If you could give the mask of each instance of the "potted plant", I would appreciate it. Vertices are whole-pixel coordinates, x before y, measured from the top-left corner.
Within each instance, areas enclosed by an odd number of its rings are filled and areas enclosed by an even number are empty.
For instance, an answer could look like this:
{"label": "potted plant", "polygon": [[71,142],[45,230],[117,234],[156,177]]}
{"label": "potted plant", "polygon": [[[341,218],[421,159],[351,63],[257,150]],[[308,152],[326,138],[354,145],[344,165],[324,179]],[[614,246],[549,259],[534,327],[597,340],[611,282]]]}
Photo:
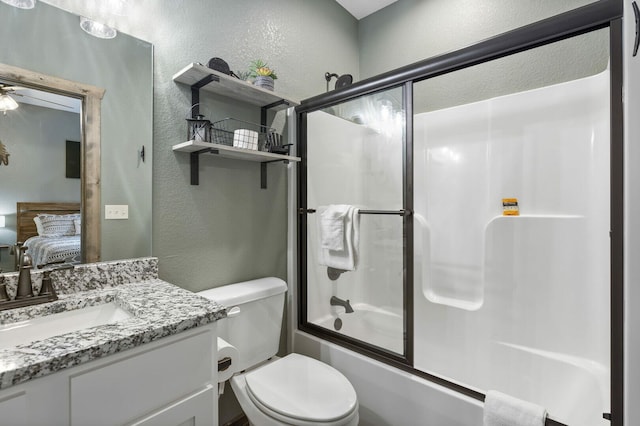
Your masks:
{"label": "potted plant", "polygon": [[275,71],[271,68],[264,62],[259,59],[252,62],[249,69],[250,75],[254,80],[253,84],[259,87],[269,90],[274,91],[274,81],[277,77]]}

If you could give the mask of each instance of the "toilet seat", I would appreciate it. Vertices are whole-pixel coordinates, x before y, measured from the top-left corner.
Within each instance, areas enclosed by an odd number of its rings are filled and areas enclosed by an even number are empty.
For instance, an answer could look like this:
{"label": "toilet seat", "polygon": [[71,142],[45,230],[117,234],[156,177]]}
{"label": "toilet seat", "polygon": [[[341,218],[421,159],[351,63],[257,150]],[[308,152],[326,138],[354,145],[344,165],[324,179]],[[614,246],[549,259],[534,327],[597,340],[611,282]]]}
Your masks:
{"label": "toilet seat", "polygon": [[349,424],[358,414],[357,396],[352,385],[341,373],[330,366],[314,359],[293,353],[244,374],[246,394],[259,410],[270,417],[286,424],[305,425],[320,425],[333,426]]}

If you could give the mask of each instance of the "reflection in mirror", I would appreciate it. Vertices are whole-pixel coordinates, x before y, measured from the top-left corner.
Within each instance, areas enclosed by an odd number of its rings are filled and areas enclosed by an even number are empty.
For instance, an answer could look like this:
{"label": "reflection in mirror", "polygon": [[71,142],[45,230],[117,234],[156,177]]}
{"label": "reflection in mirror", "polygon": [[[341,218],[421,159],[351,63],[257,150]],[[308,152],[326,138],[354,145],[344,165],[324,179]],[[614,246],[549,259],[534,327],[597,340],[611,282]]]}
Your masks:
{"label": "reflection in mirror", "polygon": [[[5,216],[5,226],[0,228],[0,268],[7,270],[14,260],[9,247],[17,242],[17,202],[80,202],[82,218],[81,248],[84,262],[151,256],[151,192],[153,116],[153,45],[119,31],[114,39],[100,39],[80,29],[80,16],[43,2],[37,2],[33,9],[19,9],[0,2],[0,62],[34,73],[34,78],[30,85],[20,77],[12,78],[13,71],[0,72],[1,81],[38,88],[46,92],[54,91],[82,101],[82,139],[65,135],[54,136],[44,125],[35,123],[35,113],[22,118],[49,141],[82,141],[82,179],[66,178],[64,145],[57,153],[64,156],[59,160],[63,169],[59,178],[64,184],[77,186],[80,197],[75,199],[61,193],[62,189],[54,185],[37,184],[35,194],[23,193],[7,202],[3,199],[22,181],[53,173],[57,167],[47,153],[40,159],[30,158],[27,165],[17,165],[23,144],[9,141],[0,129],[0,138],[8,153],[8,166],[1,163],[3,157],[0,152],[0,216]],[[96,98],[103,115],[95,115],[93,120],[88,115],[92,110],[89,98],[93,96],[76,85],[72,88],[53,89],[48,80],[54,77],[105,89],[105,96]],[[103,220],[103,205],[128,205],[129,216],[127,220]],[[12,110],[4,116],[0,106],[0,123],[10,117]],[[146,162],[141,162],[139,152],[145,148]],[[19,175],[5,180],[9,172]],[[20,106],[23,112],[34,106]]]}
{"label": "reflection in mirror", "polygon": [[[80,206],[81,197],[80,178],[81,103],[79,99],[27,87],[0,80],[0,94],[11,108],[4,111],[0,105],[0,141],[3,145],[7,158],[2,177],[4,182],[12,182],[2,189],[3,203],[16,206],[15,218],[10,215],[9,232],[4,233],[14,236],[3,242],[14,255],[0,257],[0,268],[7,272],[16,270],[16,245],[24,245],[35,266],[45,265],[57,262],[79,262],[81,258],[80,226],[76,232],[74,220],[80,225]],[[71,214],[66,229],[61,229],[57,221],[56,230],[51,229],[55,219],[59,219],[63,213]],[[41,227],[37,228],[34,219],[40,220],[40,215],[46,215],[47,233]],[[70,211],[61,211],[62,207],[70,207]],[[41,200],[49,200],[45,203],[34,203]]]}
{"label": "reflection in mirror", "polygon": [[[15,272],[17,247],[24,245],[35,267],[45,267],[62,263],[77,263],[99,260],[99,203],[100,155],[100,102],[105,90],[21,69],[0,63],[0,96],[11,99],[0,117],[0,133],[6,165],[3,161],[3,181],[8,183],[2,190],[2,206],[15,205],[15,210],[5,215],[5,229],[3,235],[13,235],[12,241],[3,241],[2,246],[9,250],[9,256],[0,254],[1,269]],[[80,174],[76,173],[79,164]]]}

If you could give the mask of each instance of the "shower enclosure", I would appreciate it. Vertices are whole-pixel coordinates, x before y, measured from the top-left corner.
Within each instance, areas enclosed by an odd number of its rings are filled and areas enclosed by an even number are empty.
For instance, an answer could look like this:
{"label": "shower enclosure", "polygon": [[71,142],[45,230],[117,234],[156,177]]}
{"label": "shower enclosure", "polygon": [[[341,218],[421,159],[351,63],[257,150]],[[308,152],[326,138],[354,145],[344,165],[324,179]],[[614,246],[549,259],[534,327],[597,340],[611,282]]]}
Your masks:
{"label": "shower enclosure", "polygon": [[[310,113],[307,118],[307,162],[306,207],[300,210],[307,234],[307,315],[318,326],[348,337],[373,350],[379,350],[399,359],[406,359],[408,318],[405,314],[407,299],[404,271],[410,259],[404,243],[410,218],[406,213],[411,210],[404,189],[404,163],[405,119],[402,88],[393,88]],[[318,224],[320,217],[315,208],[331,204],[346,204],[359,206],[359,248],[356,271],[337,272],[319,263]],[[343,306],[329,304],[332,297],[350,301],[353,312],[347,313]]]}
{"label": "shower enclosure", "polygon": [[[551,424],[607,425],[622,387],[619,365],[611,363],[611,354],[619,354],[621,322],[615,311],[620,302],[618,266],[621,237],[613,232],[621,210],[619,168],[622,162],[619,133],[619,52],[609,48],[617,33],[599,22],[586,32],[583,23],[603,14],[593,6],[564,15],[562,28],[569,28],[580,19],[580,28],[540,40],[542,33],[552,27],[520,29],[512,51],[501,46],[491,55],[492,41],[481,43],[479,59],[470,62],[468,52],[412,66],[304,102],[297,108],[300,166],[298,173],[298,251],[299,329],[478,399],[492,389],[547,407]],[[359,207],[359,237],[356,270],[339,272],[324,265],[320,257],[319,208],[335,204]]]}

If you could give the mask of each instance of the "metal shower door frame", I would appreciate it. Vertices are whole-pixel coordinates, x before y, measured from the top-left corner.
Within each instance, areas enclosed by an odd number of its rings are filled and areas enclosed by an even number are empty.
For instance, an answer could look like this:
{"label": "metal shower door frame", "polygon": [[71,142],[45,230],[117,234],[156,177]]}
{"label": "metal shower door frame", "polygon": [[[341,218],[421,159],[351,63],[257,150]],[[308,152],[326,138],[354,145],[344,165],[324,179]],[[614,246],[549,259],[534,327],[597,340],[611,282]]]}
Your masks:
{"label": "metal shower door frame", "polygon": [[[307,182],[306,153],[307,113],[325,108],[362,96],[402,85],[406,116],[404,150],[404,209],[413,209],[413,119],[412,96],[414,83],[604,28],[609,28],[610,64],[610,106],[611,165],[610,172],[611,267],[610,284],[611,346],[611,392],[611,412],[602,414],[616,426],[623,426],[624,400],[624,160],[622,82],[622,27],[623,5],[622,0],[600,0],[578,8],[507,32],[461,49],[411,64],[356,83],[350,86],[304,100],[296,107],[298,154],[302,160],[298,167],[297,206],[299,212],[307,210],[306,186]],[[413,229],[412,216],[405,216],[404,232],[406,237],[404,292],[406,344],[404,356],[399,357],[308,323],[306,316],[306,295],[306,214],[298,214],[298,329],[338,344],[476,399],[484,401],[484,394],[430,374],[414,369],[412,361],[413,343],[413,273]],[[548,418],[546,425],[563,425]],[[412,253],[407,259],[406,251]]]}

